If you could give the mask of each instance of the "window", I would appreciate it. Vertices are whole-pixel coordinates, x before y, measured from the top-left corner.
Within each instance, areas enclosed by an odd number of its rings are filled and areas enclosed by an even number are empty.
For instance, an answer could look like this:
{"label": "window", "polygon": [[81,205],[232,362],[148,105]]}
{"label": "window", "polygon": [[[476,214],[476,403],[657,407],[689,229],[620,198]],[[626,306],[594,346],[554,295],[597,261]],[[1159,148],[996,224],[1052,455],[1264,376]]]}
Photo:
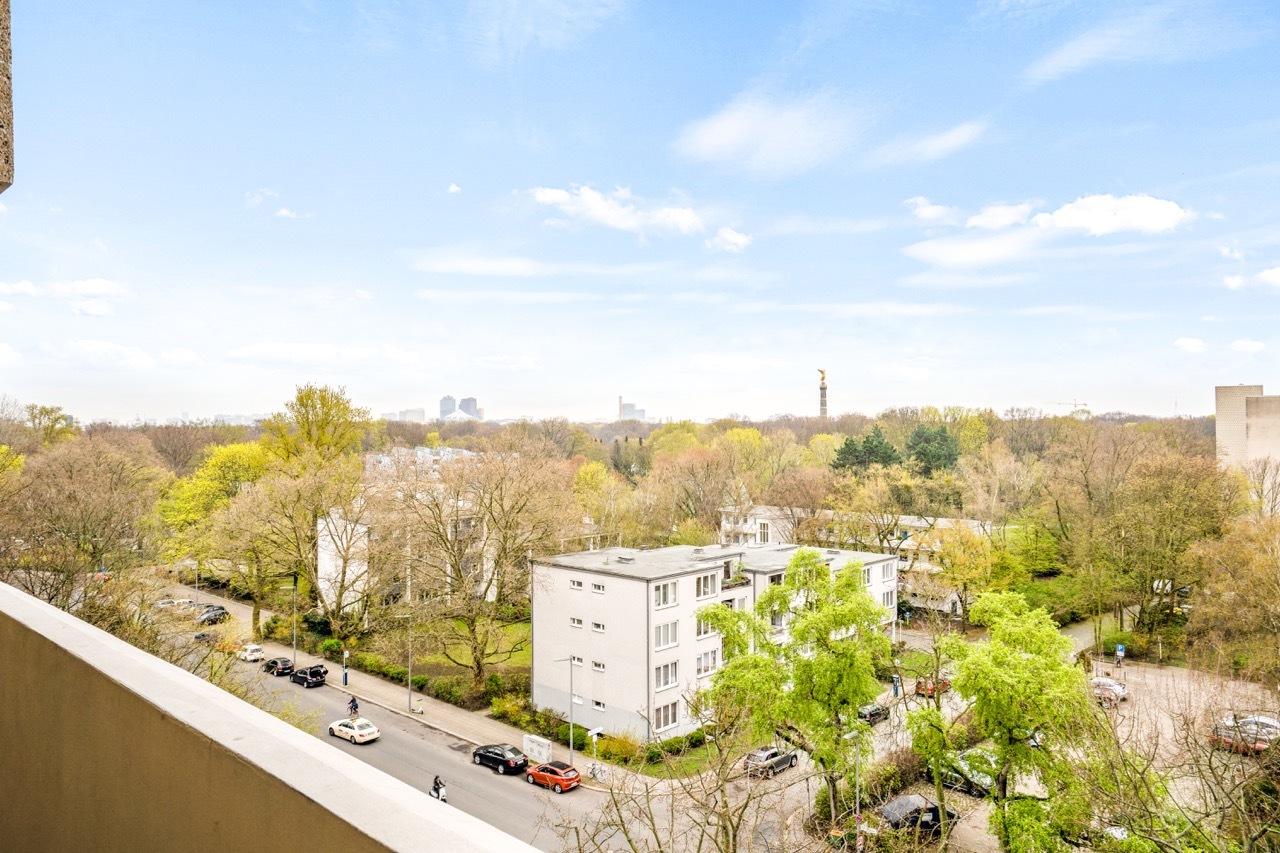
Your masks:
{"label": "window", "polygon": [[654,594],[654,608],[660,608],[677,604],[677,583],[673,581],[656,585],[653,590]]}
{"label": "window", "polygon": [[678,721],[678,702],[674,702],[669,704],[661,706],[655,709],[653,724],[654,730],[662,730],[674,726]]}
{"label": "window", "polygon": [[572,578],[569,582],[570,588],[572,590],[579,590],[583,589],[583,582],[580,580],[572,580]]}
{"label": "window", "polygon": [[715,632],[710,622],[699,619],[696,624],[696,636],[699,638],[713,636]]}
{"label": "window", "polygon": [[573,703],[579,705],[583,704],[583,699],[580,695],[576,694],[572,694],[572,699]]}
{"label": "window", "polygon": [[673,621],[655,626],[654,631],[654,645],[655,649],[663,649],[674,645],[678,643],[678,622]]}
{"label": "window", "polygon": [[593,661],[593,670],[597,672],[605,672],[606,667],[604,663],[597,661]]}
{"label": "window", "polygon": [[714,596],[717,592],[717,577],[715,573],[700,576],[695,579],[695,595],[698,599]]}
{"label": "window", "polygon": [[593,709],[600,711],[605,711],[605,705],[602,701],[598,700],[593,700],[592,703]]}
{"label": "window", "polygon": [[575,655],[571,655],[571,664],[575,666],[583,666],[583,658]]}
{"label": "window", "polygon": [[893,608],[895,604],[895,591],[891,590],[883,593],[882,596],[882,605],[888,608]]}
{"label": "window", "polygon": [[675,686],[678,679],[678,662],[673,662],[657,666],[654,671],[655,679],[655,690],[662,690]]}
{"label": "window", "polygon": [[758,541],[763,544],[766,544],[770,542],[770,536],[769,523],[761,521],[759,525]]}
{"label": "window", "polygon": [[604,623],[598,622],[593,622],[592,625],[593,631],[604,633],[605,627]]}
{"label": "window", "polygon": [[881,573],[882,580],[890,580],[895,576],[896,568],[892,562],[887,562],[882,565],[882,575]]}
{"label": "window", "polygon": [[696,673],[699,678],[708,675],[713,672],[718,668],[718,650],[712,650],[697,656],[696,667]]}
{"label": "window", "polygon": [[865,586],[870,586],[871,582],[871,570],[870,566],[863,567],[863,578]]}
{"label": "window", "polygon": [[784,627],[785,621],[785,616],[783,612],[774,610],[770,616],[770,623],[772,628],[776,630],[780,630]]}
{"label": "window", "polygon": [[595,593],[604,593],[605,587],[603,583],[592,583],[592,591]]}
{"label": "window", "polygon": [[569,619],[571,627],[580,628],[583,626],[583,619],[575,617],[571,617]]}
{"label": "window", "polygon": [[781,573],[770,575],[768,580],[770,585],[781,585],[785,576]]}

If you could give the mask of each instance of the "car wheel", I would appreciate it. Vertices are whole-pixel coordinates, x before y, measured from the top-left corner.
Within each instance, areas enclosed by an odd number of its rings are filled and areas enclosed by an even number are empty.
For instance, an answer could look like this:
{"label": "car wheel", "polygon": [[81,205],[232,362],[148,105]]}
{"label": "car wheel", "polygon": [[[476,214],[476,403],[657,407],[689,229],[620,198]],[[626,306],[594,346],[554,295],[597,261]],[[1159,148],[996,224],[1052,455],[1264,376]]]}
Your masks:
{"label": "car wheel", "polygon": [[774,767],[768,766],[763,773],[766,778],[771,778],[775,775],[776,771]]}
{"label": "car wheel", "polygon": [[798,757],[793,754],[790,759],[788,766],[791,767],[795,767],[798,762]]}
{"label": "car wheel", "polygon": [[481,765],[482,761],[480,756],[476,753],[473,757],[473,763],[477,765]]}
{"label": "car wheel", "polygon": [[535,780],[532,774],[530,774],[526,776],[526,781],[531,785],[535,783]]}
{"label": "car wheel", "polygon": [[350,741],[354,746],[357,742],[357,739],[355,735],[351,735],[350,737]]}
{"label": "car wheel", "polygon": [[496,768],[498,775],[505,775],[505,765],[499,763]]}
{"label": "car wheel", "polygon": [[330,736],[336,736],[336,732],[334,728],[333,727],[329,727],[328,732]]}
{"label": "car wheel", "polygon": [[563,789],[560,783],[556,783],[553,787],[554,792],[558,794],[563,794]]}

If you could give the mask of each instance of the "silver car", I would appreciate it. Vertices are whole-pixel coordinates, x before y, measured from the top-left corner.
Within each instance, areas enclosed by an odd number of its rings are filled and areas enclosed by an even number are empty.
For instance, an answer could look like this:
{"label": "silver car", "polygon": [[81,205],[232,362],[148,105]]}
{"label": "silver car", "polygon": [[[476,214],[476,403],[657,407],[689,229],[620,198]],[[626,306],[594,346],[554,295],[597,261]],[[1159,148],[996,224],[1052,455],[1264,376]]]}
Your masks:
{"label": "silver car", "polygon": [[1090,684],[1096,697],[1102,699],[1106,693],[1114,701],[1123,701],[1128,699],[1128,693],[1126,684],[1109,677],[1096,677],[1091,679]]}

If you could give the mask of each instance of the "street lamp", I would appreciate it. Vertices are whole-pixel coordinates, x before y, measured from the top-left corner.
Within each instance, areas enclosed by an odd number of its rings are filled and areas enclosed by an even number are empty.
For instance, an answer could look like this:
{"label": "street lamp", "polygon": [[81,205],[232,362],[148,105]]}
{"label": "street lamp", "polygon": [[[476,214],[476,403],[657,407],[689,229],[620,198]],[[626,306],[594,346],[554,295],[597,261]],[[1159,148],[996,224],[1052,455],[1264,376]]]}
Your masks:
{"label": "street lamp", "polygon": [[569,700],[568,704],[569,712],[569,764],[572,765],[573,761],[575,734],[573,712],[574,699],[573,682],[573,669],[574,665],[573,656],[560,659],[553,659],[553,662],[569,662]]}
{"label": "street lamp", "polygon": [[297,649],[297,612],[296,603],[298,578],[296,572],[293,576],[292,591],[292,629],[293,665],[296,669]]}
{"label": "street lamp", "polygon": [[413,710],[412,664],[413,660],[412,651],[413,623],[413,614],[411,610],[410,613],[397,616],[396,618],[409,620],[407,624],[408,636],[407,686],[408,686],[407,696],[408,700],[407,709],[411,714]]}

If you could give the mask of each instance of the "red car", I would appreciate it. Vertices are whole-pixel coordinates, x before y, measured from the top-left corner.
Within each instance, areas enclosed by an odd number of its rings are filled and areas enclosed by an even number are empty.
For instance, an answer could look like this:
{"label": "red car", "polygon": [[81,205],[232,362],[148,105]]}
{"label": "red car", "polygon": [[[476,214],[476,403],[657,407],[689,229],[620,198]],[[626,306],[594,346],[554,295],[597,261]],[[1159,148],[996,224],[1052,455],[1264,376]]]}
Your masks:
{"label": "red car", "polygon": [[1266,751],[1272,744],[1272,734],[1266,728],[1250,722],[1242,721],[1234,724],[1224,722],[1214,726],[1209,739],[1210,747],[1229,751],[1244,755],[1258,755]]}
{"label": "red car", "polygon": [[537,765],[526,773],[526,781],[530,784],[539,784],[550,788],[558,794],[576,787],[580,785],[580,775],[576,769],[562,761],[554,761]]}
{"label": "red car", "polygon": [[935,683],[934,679],[922,677],[916,679],[914,694],[928,697],[932,697],[937,693],[947,692],[951,686],[949,675],[943,674],[942,678]]}

